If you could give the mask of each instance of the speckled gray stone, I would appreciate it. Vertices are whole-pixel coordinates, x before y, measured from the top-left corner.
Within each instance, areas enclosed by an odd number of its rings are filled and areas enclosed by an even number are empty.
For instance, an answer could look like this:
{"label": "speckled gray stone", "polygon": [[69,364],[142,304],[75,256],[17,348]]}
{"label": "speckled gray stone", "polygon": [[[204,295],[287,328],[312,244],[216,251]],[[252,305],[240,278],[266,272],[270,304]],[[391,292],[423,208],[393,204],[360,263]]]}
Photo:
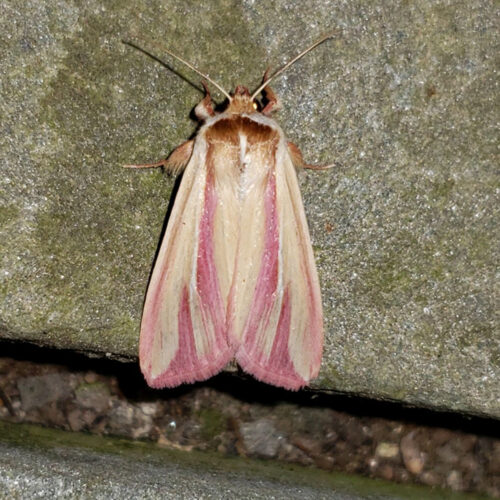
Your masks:
{"label": "speckled gray stone", "polygon": [[[498,134],[496,110],[499,12],[492,2],[477,0],[398,3],[318,0],[257,2],[232,0],[212,2],[76,2],[64,1],[7,3],[0,21],[2,74],[0,108],[0,327],[1,337],[127,358],[136,354],[142,302],[174,182],[160,171],[124,171],[122,164],[162,159],[196,129],[188,115],[202,95],[192,85],[120,40],[132,38],[161,57],[161,47],[170,47],[229,89],[238,83],[256,87],[267,64],[277,67],[327,30],[338,28],[339,35],[304,58],[273,84],[284,104],[278,119],[291,140],[300,145],[308,162],[339,164],[334,170],[303,173],[301,183],[321,279],[326,323],[324,366],[314,387],[401,401],[415,405],[500,417],[499,331],[495,316],[495,271],[498,260]],[[199,77],[167,58],[167,63],[198,86]]]}

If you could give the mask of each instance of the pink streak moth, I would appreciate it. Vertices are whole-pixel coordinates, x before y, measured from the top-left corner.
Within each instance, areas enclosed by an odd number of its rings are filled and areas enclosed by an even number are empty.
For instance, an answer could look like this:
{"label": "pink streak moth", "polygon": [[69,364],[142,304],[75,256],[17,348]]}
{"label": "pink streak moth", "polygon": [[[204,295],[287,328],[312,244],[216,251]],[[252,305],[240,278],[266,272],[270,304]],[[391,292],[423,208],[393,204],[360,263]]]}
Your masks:
{"label": "pink streak moth", "polygon": [[[126,166],[136,168],[163,166],[172,173],[184,172],[145,298],[140,334],[139,355],[141,369],[148,384],[155,388],[171,387],[206,379],[220,371],[234,357],[242,369],[264,382],[296,391],[318,375],[321,362],[323,343],[323,321],[319,282],[295,168],[326,168],[306,164],[298,147],[286,139],[282,130],[269,115],[279,107],[278,99],[268,85],[270,81],[319,44],[332,37],[330,32],[269,77],[267,70],[260,87],[251,94],[246,87],[238,86],[231,95],[207,76],[167,49],[168,54],[186,65],[220,90],[228,98],[225,111],[215,113],[205,81],[206,97],[195,107],[195,114],[202,123],[195,138],[182,144],[165,160],[152,164]],[[263,102],[256,99],[262,92]]]}

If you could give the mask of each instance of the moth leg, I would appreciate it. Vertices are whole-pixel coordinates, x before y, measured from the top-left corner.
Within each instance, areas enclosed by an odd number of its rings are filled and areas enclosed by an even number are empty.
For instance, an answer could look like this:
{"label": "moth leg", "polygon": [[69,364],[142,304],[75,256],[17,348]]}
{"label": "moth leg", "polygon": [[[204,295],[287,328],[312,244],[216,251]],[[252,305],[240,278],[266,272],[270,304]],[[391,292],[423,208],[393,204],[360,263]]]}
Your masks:
{"label": "moth leg", "polygon": [[194,141],[192,140],[188,140],[175,149],[167,158],[158,162],[146,164],[140,164],[124,165],[125,168],[148,168],[163,167],[172,174],[175,175],[182,171],[188,163],[192,153]]}
{"label": "moth leg", "polygon": [[202,84],[205,90],[205,96],[201,102],[195,107],[194,112],[196,117],[201,121],[205,120],[211,116],[215,115],[213,108],[210,92],[208,87],[205,81],[201,81]]}
{"label": "moth leg", "polygon": [[165,159],[158,162],[145,164],[127,164],[122,166],[125,168],[132,168],[136,169],[147,168],[152,168],[164,166],[166,165],[167,159]]}
{"label": "moth leg", "polygon": [[316,170],[326,170],[332,168],[336,164],[324,165],[314,165],[305,163],[301,152],[298,146],[291,142],[287,142],[289,153],[291,157],[293,165],[297,168],[302,168]]}
{"label": "moth leg", "polygon": [[[265,96],[267,102],[261,112],[266,115],[279,110],[282,106],[281,101],[270,87],[266,86],[262,91]],[[264,82],[267,80],[270,69],[271,68],[267,68],[264,74],[262,82]]]}
{"label": "moth leg", "polygon": [[194,140],[188,140],[176,148],[169,156],[166,160],[164,167],[171,173],[175,175],[180,173],[185,168],[189,161],[193,152]]}

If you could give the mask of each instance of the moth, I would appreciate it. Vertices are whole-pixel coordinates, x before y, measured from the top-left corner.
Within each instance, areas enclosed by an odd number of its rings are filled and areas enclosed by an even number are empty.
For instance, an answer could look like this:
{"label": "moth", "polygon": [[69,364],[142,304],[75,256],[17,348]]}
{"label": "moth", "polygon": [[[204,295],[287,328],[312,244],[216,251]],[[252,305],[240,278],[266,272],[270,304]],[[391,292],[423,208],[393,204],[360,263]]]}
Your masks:
{"label": "moth", "polygon": [[[150,164],[126,166],[135,168],[162,167],[174,174],[183,173],[180,185],[148,286],[142,317],[139,347],[140,367],[148,384],[155,389],[208,379],[234,358],[242,369],[263,382],[296,391],[318,375],[321,362],[323,343],[323,325],[320,289],[308,228],[297,180],[296,168],[326,168],[306,164],[298,147],[287,140],[281,128],[269,115],[279,107],[278,100],[268,83],[312,49],[334,35],[330,33],[299,54],[271,76],[266,71],[261,85],[251,94],[245,86],[239,86],[230,94],[182,58],[167,50],[168,54],[186,65],[204,78],[205,98],[194,108],[201,125],[194,139],[184,142],[165,160]],[[216,87],[228,98],[224,110],[215,113],[206,80]]]}

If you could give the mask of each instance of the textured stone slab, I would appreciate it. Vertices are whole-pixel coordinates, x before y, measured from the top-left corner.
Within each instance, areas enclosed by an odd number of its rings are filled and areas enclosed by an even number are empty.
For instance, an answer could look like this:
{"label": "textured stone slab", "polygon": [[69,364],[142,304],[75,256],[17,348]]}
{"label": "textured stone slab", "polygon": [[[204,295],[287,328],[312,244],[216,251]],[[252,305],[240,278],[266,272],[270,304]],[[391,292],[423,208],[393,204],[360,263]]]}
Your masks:
{"label": "textured stone slab", "polygon": [[[499,336],[495,315],[494,273],[498,261],[497,144],[495,101],[498,12],[490,1],[433,2],[417,1],[395,7],[388,2],[278,1],[272,2],[134,2],[125,7],[120,3],[25,2],[5,10],[1,20],[0,181],[0,328],[3,338],[114,356],[135,357],[143,297],[175,181],[158,171],[125,171],[121,164],[159,160],[196,129],[187,116],[202,95],[193,86],[136,50],[121,43],[122,38],[133,36],[161,57],[162,51],[153,44],[170,47],[228,88],[238,83],[256,87],[267,64],[276,67],[325,31],[338,27],[340,35],[303,59],[274,85],[284,104],[278,118],[288,136],[301,146],[308,162],[338,162],[338,169],[302,175],[301,182],[322,284],[327,334],[323,368],[315,387],[402,401],[411,404],[500,417]],[[182,76],[198,84],[198,76],[168,60]]]}

